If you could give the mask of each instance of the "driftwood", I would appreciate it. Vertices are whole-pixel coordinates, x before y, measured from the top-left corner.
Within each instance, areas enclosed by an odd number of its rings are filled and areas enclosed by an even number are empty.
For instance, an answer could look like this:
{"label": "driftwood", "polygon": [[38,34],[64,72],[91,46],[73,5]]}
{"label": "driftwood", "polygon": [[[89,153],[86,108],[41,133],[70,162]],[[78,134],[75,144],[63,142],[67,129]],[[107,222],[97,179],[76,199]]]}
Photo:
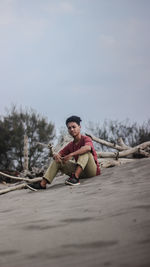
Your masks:
{"label": "driftwood", "polygon": [[42,180],[42,178],[41,177],[32,179],[28,178],[26,178],[14,176],[9,175],[2,172],[0,172],[0,176],[1,175],[8,178],[15,180],[21,181],[25,181],[29,183],[34,183]]}
{"label": "driftwood", "polygon": [[104,140],[96,137],[90,134],[87,134],[86,132],[86,136],[88,136],[94,141],[101,144],[106,146],[109,147],[116,149],[120,151],[124,150],[122,146],[115,144],[117,143],[112,143]]}
{"label": "driftwood", "polygon": [[[99,163],[102,168],[106,168],[116,166],[135,160],[134,158],[133,160],[133,155],[137,157],[138,155],[138,157],[142,155],[142,157],[150,157],[150,149],[149,151],[150,145],[150,141],[145,142],[139,145],[134,147],[130,147],[126,145],[121,137],[118,140],[118,144],[105,141],[106,140],[101,139],[89,134],[85,134],[88,136],[94,141],[101,144],[106,146],[118,150],[114,152],[110,151],[105,152],[101,151],[97,152],[98,158]],[[130,157],[130,159],[128,158],[125,157]]]}
{"label": "driftwood", "polygon": [[85,134],[88,136],[94,141],[106,146],[110,147],[119,151],[120,152],[98,152],[98,155],[102,157],[113,157],[111,158],[125,157],[135,153],[141,155],[146,156],[144,157],[149,157],[150,155],[149,153],[144,150],[149,147],[150,147],[150,141],[145,142],[133,148],[130,147],[125,145],[121,137],[119,140],[119,144],[121,145],[118,145],[115,143],[108,142],[102,139],[101,139],[89,134]]}
{"label": "driftwood", "polygon": [[118,144],[124,149],[129,149],[130,147],[125,144],[122,138],[123,137],[119,137],[118,140]]}
{"label": "driftwood", "polygon": [[23,189],[27,189],[27,188],[31,190],[32,191],[36,191],[38,190],[34,189],[27,184],[25,183],[23,183],[15,186],[11,186],[7,188],[0,190],[0,195],[13,191]]}
{"label": "driftwood", "polygon": [[133,148],[130,148],[120,152],[97,152],[98,157],[106,158],[110,158],[110,157],[118,159],[119,158],[129,156],[129,155],[137,153],[137,154],[141,154],[146,157],[149,157],[150,155],[149,153],[144,151],[144,152],[142,151],[141,153],[142,148],[144,148],[145,146],[145,148],[150,145],[150,142],[146,142]]}
{"label": "driftwood", "polygon": [[37,191],[38,190],[34,189],[28,185],[28,183],[31,184],[41,181],[43,179],[40,177],[32,179],[27,178],[17,177],[6,174],[2,172],[0,172],[0,175],[16,180],[20,181],[24,181],[27,183],[18,184],[20,185],[11,186],[7,188],[0,190],[0,195],[3,194],[13,191],[21,189],[25,189],[27,188],[33,191]]}
{"label": "driftwood", "polygon": [[[97,152],[98,157],[107,158],[113,158],[117,159],[122,157],[122,158],[138,152],[140,155],[140,146],[136,146],[138,147],[130,148],[130,149],[119,152]],[[149,157],[149,153],[148,152],[144,152],[144,156],[147,157]],[[142,153],[143,155],[143,152]]]}

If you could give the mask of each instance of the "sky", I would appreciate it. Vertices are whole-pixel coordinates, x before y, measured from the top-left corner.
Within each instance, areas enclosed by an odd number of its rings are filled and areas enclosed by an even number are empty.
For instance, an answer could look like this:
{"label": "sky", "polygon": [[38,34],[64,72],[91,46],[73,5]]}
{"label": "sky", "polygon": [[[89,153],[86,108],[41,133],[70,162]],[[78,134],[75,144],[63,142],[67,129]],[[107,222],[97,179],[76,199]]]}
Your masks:
{"label": "sky", "polygon": [[0,0],[0,116],[5,115],[6,109],[10,109],[12,104],[24,108],[32,108],[52,122],[59,128],[64,125],[67,117],[71,115],[77,115],[81,117],[84,125],[90,121],[97,124],[102,123],[106,120],[114,120],[123,121],[127,119],[134,122],[142,123],[150,118],[150,6],[150,0]]}

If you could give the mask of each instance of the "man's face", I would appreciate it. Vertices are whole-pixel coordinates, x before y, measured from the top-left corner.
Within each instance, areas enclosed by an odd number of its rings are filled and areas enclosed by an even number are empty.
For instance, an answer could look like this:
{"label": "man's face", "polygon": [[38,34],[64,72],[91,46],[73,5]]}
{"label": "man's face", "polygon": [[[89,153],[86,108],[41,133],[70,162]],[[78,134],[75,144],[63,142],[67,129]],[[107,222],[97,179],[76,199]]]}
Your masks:
{"label": "man's face", "polygon": [[68,130],[69,134],[73,137],[77,137],[75,136],[79,135],[81,127],[81,126],[79,125],[75,122],[69,122],[67,125]]}

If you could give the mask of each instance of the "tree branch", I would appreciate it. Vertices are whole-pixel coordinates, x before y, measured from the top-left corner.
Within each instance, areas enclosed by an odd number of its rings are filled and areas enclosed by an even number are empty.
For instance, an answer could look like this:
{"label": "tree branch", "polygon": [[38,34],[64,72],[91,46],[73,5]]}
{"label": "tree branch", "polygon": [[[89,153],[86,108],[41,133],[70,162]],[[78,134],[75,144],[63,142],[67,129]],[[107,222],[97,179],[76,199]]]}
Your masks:
{"label": "tree branch", "polygon": [[33,183],[43,180],[41,179],[43,178],[39,177],[33,179],[27,178],[18,177],[9,175],[2,172],[0,172],[0,176],[1,175],[5,177],[7,177],[11,179],[21,181],[25,181],[29,183]]}
{"label": "tree branch", "polygon": [[122,139],[120,139],[120,144],[122,145],[117,145],[117,144],[106,141],[102,139],[96,137],[92,135],[90,135],[86,133],[86,135],[90,137],[92,140],[97,142],[101,144],[115,149],[121,152],[118,153],[120,154],[116,154],[116,152],[98,152],[99,156],[106,157],[111,157],[116,158],[116,155],[118,155],[118,157],[124,157],[129,155],[132,154],[136,153],[142,155],[149,158],[150,154],[147,152],[143,150],[150,146],[150,141],[145,142],[139,145],[134,147],[134,148],[129,147],[125,145]]}
{"label": "tree branch", "polygon": [[85,132],[86,136],[88,136],[94,141],[106,146],[116,149],[120,151],[124,150],[122,146],[117,145],[116,143],[112,143],[104,140],[96,137],[92,135],[86,133]]}

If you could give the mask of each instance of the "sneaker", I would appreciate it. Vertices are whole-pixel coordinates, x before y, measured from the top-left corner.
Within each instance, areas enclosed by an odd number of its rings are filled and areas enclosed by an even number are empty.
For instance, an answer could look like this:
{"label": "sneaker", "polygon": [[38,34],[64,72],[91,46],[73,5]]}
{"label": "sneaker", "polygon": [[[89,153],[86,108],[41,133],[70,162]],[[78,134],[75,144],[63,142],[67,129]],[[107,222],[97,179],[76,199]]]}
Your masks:
{"label": "sneaker", "polygon": [[39,190],[44,189],[46,189],[46,187],[42,187],[40,182],[35,182],[37,183],[29,184],[29,185],[31,188]]}
{"label": "sneaker", "polygon": [[80,183],[79,179],[78,179],[74,176],[70,177],[65,181],[66,186],[67,185],[79,185]]}

